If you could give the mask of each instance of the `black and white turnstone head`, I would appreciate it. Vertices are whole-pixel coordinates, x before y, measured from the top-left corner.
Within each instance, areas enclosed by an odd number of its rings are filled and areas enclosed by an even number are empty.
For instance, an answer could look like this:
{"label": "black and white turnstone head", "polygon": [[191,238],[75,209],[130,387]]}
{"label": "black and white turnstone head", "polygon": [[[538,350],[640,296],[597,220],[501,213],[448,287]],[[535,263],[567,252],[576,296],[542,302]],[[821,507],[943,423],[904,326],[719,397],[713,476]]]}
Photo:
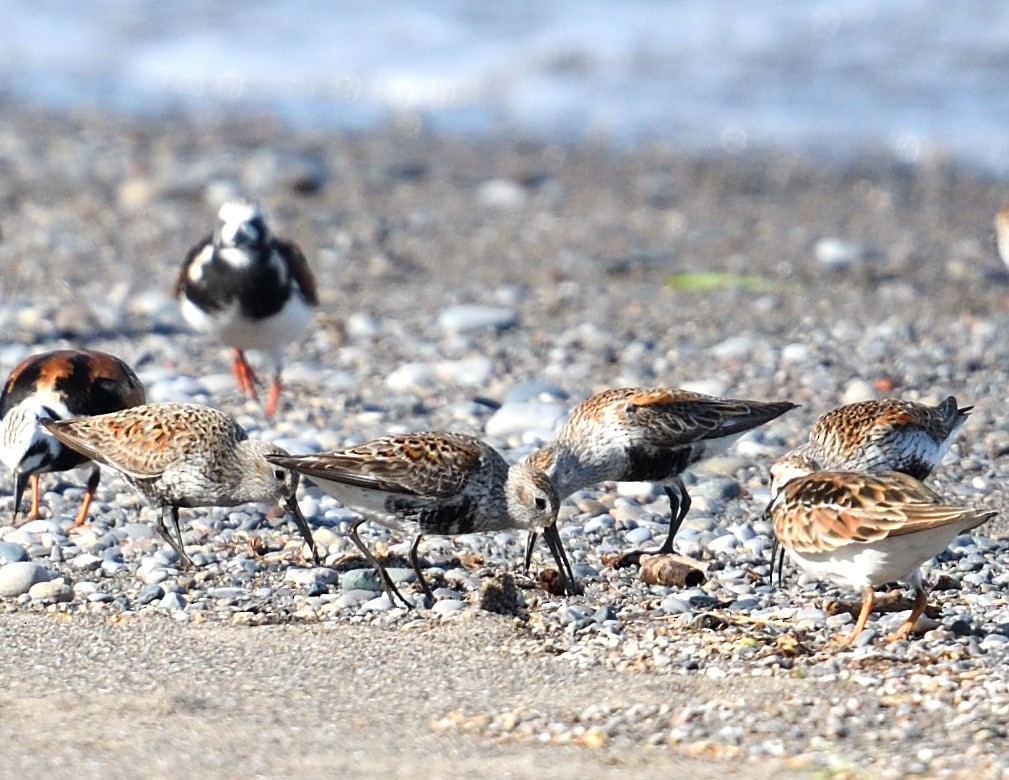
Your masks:
{"label": "black and white turnstone head", "polygon": [[903,581],[915,588],[916,602],[911,615],[890,641],[908,636],[927,605],[920,565],[942,552],[956,536],[975,528],[998,513],[949,505],[921,482],[901,472],[866,473],[842,471],[820,471],[788,481],[774,498],[767,510],[777,539],[797,564],[810,575],[863,591],[862,608],[854,629],[842,644],[849,645],[864,628],[874,602],[874,589],[891,582]]}
{"label": "black and white turnstone head", "polygon": [[[179,507],[224,506],[278,501],[292,513],[302,537],[319,563],[312,534],[295,499],[299,475],[267,462],[266,455],[286,455],[282,449],[268,442],[250,439],[244,429],[229,415],[208,407],[193,404],[161,403],[143,405],[110,414],[59,421],[42,420],[42,425],[62,443],[100,464],[116,469],[153,504],[161,509],[157,523],[158,530],[186,565],[191,563],[183,548],[179,520]],[[170,517],[176,536],[170,534],[165,522]]]}
{"label": "black and white turnstone head", "polygon": [[[69,470],[90,463],[87,457],[64,445],[41,426],[41,419],[55,420],[113,412],[144,403],[146,399],[143,385],[129,366],[118,358],[103,352],[87,350],[56,350],[28,357],[16,366],[9,375],[0,396],[0,458],[14,474],[14,515],[16,519],[26,480],[31,483],[31,507],[26,519],[39,518],[39,474]],[[76,526],[83,525],[100,478],[100,469],[93,463],[86,492],[75,521]]]}
{"label": "black and white turnstone head", "polygon": [[245,350],[261,350],[273,354],[274,374],[265,408],[268,417],[275,412],[280,391],[282,360],[285,347],[301,334],[311,318],[311,309],[318,304],[315,280],[304,254],[296,244],[273,236],[258,205],[244,200],[232,200],[223,204],[219,211],[220,224],[215,232],[192,247],[187,254],[176,283],[175,293],[187,322],[197,330],[214,336],[233,350],[234,368],[240,391],[256,398],[256,377],[245,356]]}
{"label": "black and white turnstone head", "polygon": [[267,455],[270,462],[305,475],[346,506],[366,515],[351,525],[351,539],[376,570],[391,602],[397,597],[408,606],[382,566],[361,541],[356,530],[368,518],[393,529],[417,533],[410,551],[410,561],[428,600],[435,600],[418,564],[417,549],[423,534],[448,535],[494,531],[509,528],[541,530],[547,539],[568,593],[575,592],[575,580],[556,527],[559,500],[553,484],[544,474],[524,463],[509,466],[497,451],[478,438],[465,434],[425,432],[385,437],[343,450],[303,456]]}
{"label": "black and white turnstone head", "polygon": [[[661,388],[624,388],[607,390],[590,397],[573,410],[554,441],[530,456],[530,463],[550,477],[562,497],[604,481],[643,481],[661,484],[670,499],[670,528],[659,553],[672,553],[674,537],[690,506],[690,498],[680,475],[695,463],[725,450],[743,434],[778,417],[797,406],[789,401],[771,402],[717,398],[684,390]],[[536,538],[531,535],[527,549],[527,562]]]}
{"label": "black and white turnstone head", "polygon": [[868,400],[839,407],[821,416],[814,425],[806,442],[783,456],[770,468],[772,497],[790,480],[820,470],[864,471],[868,472],[899,471],[922,481],[934,470],[949,449],[953,435],[965,422],[972,407],[959,407],[955,397],[950,396],[937,406],[899,399]]}

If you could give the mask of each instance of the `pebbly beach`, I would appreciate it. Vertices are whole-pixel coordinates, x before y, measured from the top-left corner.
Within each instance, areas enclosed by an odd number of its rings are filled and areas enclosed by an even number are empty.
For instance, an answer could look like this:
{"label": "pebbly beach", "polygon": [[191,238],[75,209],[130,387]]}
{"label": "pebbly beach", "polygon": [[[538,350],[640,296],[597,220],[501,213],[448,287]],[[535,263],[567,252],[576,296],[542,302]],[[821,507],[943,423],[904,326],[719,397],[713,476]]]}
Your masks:
{"label": "pebbly beach", "polygon": [[[353,515],[316,487],[303,482],[297,497],[324,559],[312,567],[292,523],[265,507],[184,511],[183,536],[196,566],[183,572],[162,552],[150,508],[116,472],[104,471],[87,526],[68,533],[84,490],[84,471],[42,476],[44,517],[17,528],[0,524],[0,647],[8,679],[0,689],[8,738],[0,745],[0,775],[78,777],[496,776],[613,777],[690,771],[699,777],[913,776],[1000,777],[1009,771],[1005,718],[1009,711],[1008,492],[1009,275],[996,254],[991,220],[1009,191],[998,177],[938,153],[910,162],[876,150],[831,160],[771,149],[689,153],[659,142],[636,146],[436,135],[407,120],[367,134],[290,128],[267,115],[197,121],[185,116],[123,118],[85,110],[56,113],[8,101],[0,115],[0,372],[43,350],[81,346],[115,353],[135,369],[152,402],[193,401],[225,410],[249,432],[298,454],[335,449],[393,433],[438,429],[480,435],[515,463],[551,438],[567,410],[605,387],[662,386],[801,405],[685,475],[694,503],[677,537],[677,550],[703,566],[704,581],[687,588],[644,583],[637,567],[612,568],[615,552],[661,543],[669,504],[659,487],[630,482],[577,492],[560,509],[560,534],[586,593],[562,598],[542,588],[538,572],[553,565],[544,548],[522,572],[523,533],[429,537],[420,549],[439,600],[427,611],[382,604],[376,580],[345,534]],[[854,622],[859,595],[807,580],[789,567],[782,588],[769,584],[768,467],[827,410],[849,401],[892,396],[937,403],[950,394],[973,409],[928,485],[952,501],[1001,513],[923,568],[930,591],[926,630],[895,644],[882,641],[912,606],[899,591],[850,650],[830,644]],[[296,238],[316,274],[321,305],[303,339],[287,351],[284,394],[274,418],[237,392],[224,348],[189,331],[170,292],[187,249],[206,232],[221,201],[240,195],[258,199],[282,234]],[[361,534],[409,589],[408,539],[368,523]],[[10,516],[13,479],[0,474],[0,514]]]}

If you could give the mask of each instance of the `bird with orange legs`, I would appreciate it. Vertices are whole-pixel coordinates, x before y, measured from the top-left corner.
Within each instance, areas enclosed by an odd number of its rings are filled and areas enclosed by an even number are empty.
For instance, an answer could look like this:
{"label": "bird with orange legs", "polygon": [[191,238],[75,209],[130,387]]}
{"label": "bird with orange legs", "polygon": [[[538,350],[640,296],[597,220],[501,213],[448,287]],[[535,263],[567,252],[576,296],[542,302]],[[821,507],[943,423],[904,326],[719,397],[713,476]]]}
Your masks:
{"label": "bird with orange legs", "polygon": [[64,445],[43,428],[40,421],[44,419],[57,420],[113,412],[145,403],[145,391],[134,371],[122,360],[106,353],[92,350],[58,350],[30,356],[12,370],[0,394],[0,459],[14,474],[14,516],[16,520],[26,481],[31,485],[31,502],[26,521],[40,518],[40,474],[65,471],[90,464],[92,468],[82,503],[74,524],[79,527],[84,523],[100,479],[100,468],[84,456]]}
{"label": "bird with orange legs", "polygon": [[284,348],[304,331],[318,302],[315,280],[304,254],[294,242],[278,238],[272,234],[259,207],[246,200],[232,200],[223,204],[219,211],[220,223],[216,231],[193,246],[187,253],[175,285],[175,297],[179,300],[184,318],[196,330],[213,336],[232,349],[234,371],[240,392],[258,400],[257,377],[245,354],[247,350],[260,350],[273,354],[273,375],[264,409],[267,416],[275,414],[280,396]]}

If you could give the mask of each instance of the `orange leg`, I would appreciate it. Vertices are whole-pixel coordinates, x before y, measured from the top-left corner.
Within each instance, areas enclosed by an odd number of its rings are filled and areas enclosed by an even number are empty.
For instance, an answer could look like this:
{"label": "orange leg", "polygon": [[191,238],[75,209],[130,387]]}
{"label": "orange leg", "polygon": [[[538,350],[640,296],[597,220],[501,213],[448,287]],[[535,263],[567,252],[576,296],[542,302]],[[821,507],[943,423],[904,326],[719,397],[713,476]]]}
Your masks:
{"label": "orange leg", "polygon": [[88,480],[86,492],[79,511],[74,522],[74,527],[79,527],[84,525],[91,504],[100,479],[100,469],[94,468],[92,473]]}
{"label": "orange leg", "polygon": [[870,587],[865,590],[863,594],[862,607],[854,629],[841,643],[840,647],[844,648],[850,645],[858,636],[861,633],[865,626],[875,600],[874,590]]}
{"label": "orange leg", "polygon": [[[14,508],[15,520],[14,527],[19,527],[26,523],[41,517],[39,509],[40,487],[40,479],[39,474],[33,474],[29,476],[29,481],[31,488],[31,504],[29,513],[21,520],[17,522],[16,517],[18,508],[16,504]],[[16,496],[20,499],[20,493]]]}
{"label": "orange leg", "polygon": [[267,417],[272,417],[276,410],[281,387],[280,375],[279,371],[275,376],[274,380],[270,388],[266,405],[264,410]]}
{"label": "orange leg", "polygon": [[910,634],[926,607],[927,598],[925,590],[920,586],[915,589],[915,604],[909,617],[896,632],[890,635],[886,638],[888,642],[892,642],[907,638]]}
{"label": "orange leg", "polygon": [[26,518],[26,521],[37,519],[41,517],[40,506],[40,474],[34,474],[30,477],[31,493],[31,502],[30,511]]}
{"label": "orange leg", "polygon": [[234,370],[240,391],[258,401],[258,395],[255,386],[257,379],[254,371],[247,361],[243,352],[237,349],[233,349]]}

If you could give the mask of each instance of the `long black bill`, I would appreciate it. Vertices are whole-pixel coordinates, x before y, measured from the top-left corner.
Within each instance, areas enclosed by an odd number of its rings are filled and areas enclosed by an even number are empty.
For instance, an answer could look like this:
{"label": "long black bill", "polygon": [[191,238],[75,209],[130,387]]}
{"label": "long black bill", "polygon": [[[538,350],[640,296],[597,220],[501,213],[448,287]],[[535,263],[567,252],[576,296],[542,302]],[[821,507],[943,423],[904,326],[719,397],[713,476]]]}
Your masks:
{"label": "long black bill", "polygon": [[564,580],[564,587],[566,595],[578,595],[582,593],[582,589],[578,585],[561,540],[556,522],[545,527],[542,532],[556,563],[559,571]]}
{"label": "long black bill", "polygon": [[286,508],[293,514],[297,527],[305,542],[309,547],[312,553],[313,560],[316,565],[321,565],[321,560],[315,545],[312,532],[300,509],[300,507],[294,495],[290,495],[286,500]]}
{"label": "long black bill", "polygon": [[536,530],[529,530],[527,538],[524,560],[524,572],[528,574],[531,564],[531,560],[538,537]]}

